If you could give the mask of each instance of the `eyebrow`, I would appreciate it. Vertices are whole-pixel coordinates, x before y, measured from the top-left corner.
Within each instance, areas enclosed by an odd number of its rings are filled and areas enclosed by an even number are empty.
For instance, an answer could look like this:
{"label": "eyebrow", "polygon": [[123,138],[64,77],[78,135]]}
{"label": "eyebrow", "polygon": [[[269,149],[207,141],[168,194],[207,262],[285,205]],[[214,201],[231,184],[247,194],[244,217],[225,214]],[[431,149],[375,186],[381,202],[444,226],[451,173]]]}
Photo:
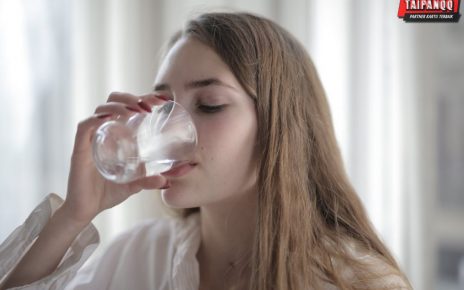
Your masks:
{"label": "eyebrow", "polygon": [[[204,79],[192,81],[185,84],[184,86],[186,90],[191,89],[201,88],[209,86],[221,86],[229,88],[234,90],[238,90],[236,88],[216,78],[206,78],[208,79]],[[154,86],[154,91],[170,90],[170,88],[169,84],[165,83],[161,83]]]}

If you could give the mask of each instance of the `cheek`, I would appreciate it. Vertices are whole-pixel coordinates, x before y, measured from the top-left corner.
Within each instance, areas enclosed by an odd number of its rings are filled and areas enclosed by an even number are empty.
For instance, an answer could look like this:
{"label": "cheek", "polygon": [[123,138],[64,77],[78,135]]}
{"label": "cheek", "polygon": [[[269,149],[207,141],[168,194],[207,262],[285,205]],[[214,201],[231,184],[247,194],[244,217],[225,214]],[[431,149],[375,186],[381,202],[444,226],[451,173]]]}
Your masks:
{"label": "cheek", "polygon": [[[201,123],[199,127],[199,148],[202,159],[206,164],[208,172],[216,177],[223,177],[222,182],[232,181],[234,176],[238,177],[244,173],[248,174],[252,162],[253,152],[256,136],[256,122],[253,115],[249,116],[248,115],[240,116],[236,114],[223,114],[223,115]],[[228,176],[219,176],[226,174]]]}

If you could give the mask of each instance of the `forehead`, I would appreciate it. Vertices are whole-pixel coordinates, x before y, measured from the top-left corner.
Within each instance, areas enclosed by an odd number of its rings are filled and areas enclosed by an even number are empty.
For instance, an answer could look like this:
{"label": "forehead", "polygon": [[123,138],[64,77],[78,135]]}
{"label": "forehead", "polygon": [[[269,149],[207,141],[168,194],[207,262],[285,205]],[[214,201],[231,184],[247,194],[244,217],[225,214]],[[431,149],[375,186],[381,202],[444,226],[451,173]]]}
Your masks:
{"label": "forehead", "polygon": [[172,86],[181,85],[179,84],[196,79],[215,77],[219,78],[226,82],[232,82],[232,84],[237,84],[237,81],[228,67],[214,50],[195,39],[190,37],[183,37],[175,43],[173,47],[169,50],[160,67],[155,80],[155,85],[159,83],[168,83]]}

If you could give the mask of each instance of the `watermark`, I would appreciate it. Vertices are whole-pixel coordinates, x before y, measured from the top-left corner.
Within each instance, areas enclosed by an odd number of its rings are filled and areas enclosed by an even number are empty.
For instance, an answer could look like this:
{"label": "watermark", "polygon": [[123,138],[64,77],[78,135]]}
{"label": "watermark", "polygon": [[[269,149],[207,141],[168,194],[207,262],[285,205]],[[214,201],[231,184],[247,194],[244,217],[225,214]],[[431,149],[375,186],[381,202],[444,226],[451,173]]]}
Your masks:
{"label": "watermark", "polygon": [[398,12],[398,17],[403,19],[406,22],[458,22],[461,16],[459,12],[460,8],[460,0],[400,0]]}

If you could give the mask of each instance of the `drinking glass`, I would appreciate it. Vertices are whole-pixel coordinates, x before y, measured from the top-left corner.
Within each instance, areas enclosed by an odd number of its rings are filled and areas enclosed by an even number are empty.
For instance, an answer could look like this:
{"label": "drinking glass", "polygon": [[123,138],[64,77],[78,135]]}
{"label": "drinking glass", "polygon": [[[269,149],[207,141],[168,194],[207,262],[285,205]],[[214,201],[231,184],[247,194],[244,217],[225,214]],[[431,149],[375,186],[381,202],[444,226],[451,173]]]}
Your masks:
{"label": "drinking glass", "polygon": [[163,104],[152,106],[152,113],[139,113],[127,118],[119,117],[115,120],[111,120],[102,124],[97,130],[93,140],[93,157],[98,171],[107,179],[117,183],[126,183],[141,178],[160,174],[179,164],[185,163],[192,159],[197,143],[197,134],[195,126],[190,115],[179,103],[172,101],[167,101]]}

